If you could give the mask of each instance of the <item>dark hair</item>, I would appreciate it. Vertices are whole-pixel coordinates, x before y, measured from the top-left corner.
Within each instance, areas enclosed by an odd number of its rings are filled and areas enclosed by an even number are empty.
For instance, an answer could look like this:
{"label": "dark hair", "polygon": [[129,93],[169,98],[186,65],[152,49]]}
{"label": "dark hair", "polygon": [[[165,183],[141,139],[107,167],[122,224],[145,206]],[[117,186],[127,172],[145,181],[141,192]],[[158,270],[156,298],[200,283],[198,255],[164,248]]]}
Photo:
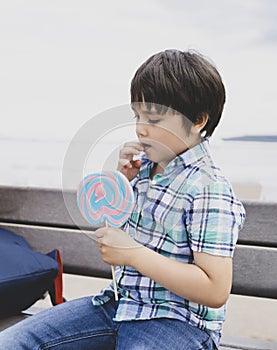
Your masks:
{"label": "dark hair", "polygon": [[200,122],[205,115],[208,114],[209,119],[202,131],[206,132],[205,136],[210,136],[219,122],[225,101],[225,89],[221,78],[216,68],[205,58],[200,54],[194,51],[166,50],[153,55],[142,64],[136,72],[131,82],[131,103],[146,101],[149,109],[154,104],[160,106],[158,112],[163,114],[167,111],[168,107],[180,113],[187,118],[193,123]]}

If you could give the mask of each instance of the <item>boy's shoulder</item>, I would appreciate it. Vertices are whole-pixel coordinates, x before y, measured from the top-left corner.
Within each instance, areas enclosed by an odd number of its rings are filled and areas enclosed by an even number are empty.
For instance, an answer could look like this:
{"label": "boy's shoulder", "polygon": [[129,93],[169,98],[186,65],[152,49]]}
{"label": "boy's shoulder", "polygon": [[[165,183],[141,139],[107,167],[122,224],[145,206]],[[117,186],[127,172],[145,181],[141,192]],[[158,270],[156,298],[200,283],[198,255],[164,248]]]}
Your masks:
{"label": "boy's shoulder", "polygon": [[[189,156],[191,159],[190,163],[187,162],[188,167],[186,168],[184,181],[186,184],[186,189],[193,197],[202,193],[218,193],[226,194],[234,196],[234,194],[231,183],[229,181],[224,175],[219,167],[215,164],[213,159],[211,155],[211,152],[208,140],[204,140],[188,152],[190,152]],[[188,158],[188,153],[185,158]]]}
{"label": "boy's shoulder", "polygon": [[206,159],[202,159],[202,160],[195,164],[194,165],[189,174],[184,180],[184,186],[186,187],[186,191],[193,197],[200,195],[204,193],[226,194],[234,196],[232,186],[226,177],[222,174],[221,169],[215,166],[210,164]]}

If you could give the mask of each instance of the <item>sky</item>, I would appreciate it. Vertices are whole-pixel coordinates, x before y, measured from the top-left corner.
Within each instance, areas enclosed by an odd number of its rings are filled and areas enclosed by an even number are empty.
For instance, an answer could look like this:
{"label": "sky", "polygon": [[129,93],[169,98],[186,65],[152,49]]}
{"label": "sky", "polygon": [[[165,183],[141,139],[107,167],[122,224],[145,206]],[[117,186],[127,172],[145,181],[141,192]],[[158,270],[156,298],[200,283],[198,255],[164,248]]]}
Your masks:
{"label": "sky", "polygon": [[78,130],[92,117],[108,109],[129,103],[129,92],[130,82],[138,66],[154,53],[169,48],[198,50],[213,61],[221,74],[227,91],[227,100],[221,123],[214,136],[218,138],[241,135],[264,134],[277,134],[276,93],[277,69],[277,2],[273,0],[217,0],[203,1],[174,0],[108,1],[72,0],[8,0],[0,0],[0,138],[56,139],[72,139]]}

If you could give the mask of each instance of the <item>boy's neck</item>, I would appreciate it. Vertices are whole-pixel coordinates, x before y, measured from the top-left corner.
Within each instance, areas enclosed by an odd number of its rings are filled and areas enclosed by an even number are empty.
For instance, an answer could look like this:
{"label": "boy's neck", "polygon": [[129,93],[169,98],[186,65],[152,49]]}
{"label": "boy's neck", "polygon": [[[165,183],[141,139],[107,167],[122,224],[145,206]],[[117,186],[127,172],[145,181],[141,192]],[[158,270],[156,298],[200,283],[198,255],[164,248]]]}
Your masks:
{"label": "boy's neck", "polygon": [[155,175],[159,174],[163,174],[165,167],[164,167],[157,163],[156,162],[151,170],[150,175],[150,179],[152,180]]}
{"label": "boy's neck", "polygon": [[[151,171],[150,175],[150,179],[152,180],[154,176],[159,174],[163,174],[165,169],[169,163],[170,161],[167,162],[155,163],[152,168]],[[200,136],[195,142],[190,145],[191,146],[182,152],[182,153],[187,151],[187,150],[192,148],[194,147],[203,141],[205,139]]]}

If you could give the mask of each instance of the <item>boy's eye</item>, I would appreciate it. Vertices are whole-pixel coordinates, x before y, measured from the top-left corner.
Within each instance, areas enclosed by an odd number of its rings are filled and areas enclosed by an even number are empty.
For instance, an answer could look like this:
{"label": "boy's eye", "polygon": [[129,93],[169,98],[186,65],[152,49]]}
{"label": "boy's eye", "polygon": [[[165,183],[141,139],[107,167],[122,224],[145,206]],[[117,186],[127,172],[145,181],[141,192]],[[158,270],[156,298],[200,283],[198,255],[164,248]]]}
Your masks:
{"label": "boy's eye", "polygon": [[160,120],[158,119],[149,119],[148,122],[150,124],[155,124],[159,123]]}
{"label": "boy's eye", "polygon": [[[150,124],[154,125],[155,124],[159,123],[160,121],[160,119],[148,119],[147,123]],[[140,121],[140,116],[138,115],[134,115],[134,119],[136,119],[136,121]]]}

